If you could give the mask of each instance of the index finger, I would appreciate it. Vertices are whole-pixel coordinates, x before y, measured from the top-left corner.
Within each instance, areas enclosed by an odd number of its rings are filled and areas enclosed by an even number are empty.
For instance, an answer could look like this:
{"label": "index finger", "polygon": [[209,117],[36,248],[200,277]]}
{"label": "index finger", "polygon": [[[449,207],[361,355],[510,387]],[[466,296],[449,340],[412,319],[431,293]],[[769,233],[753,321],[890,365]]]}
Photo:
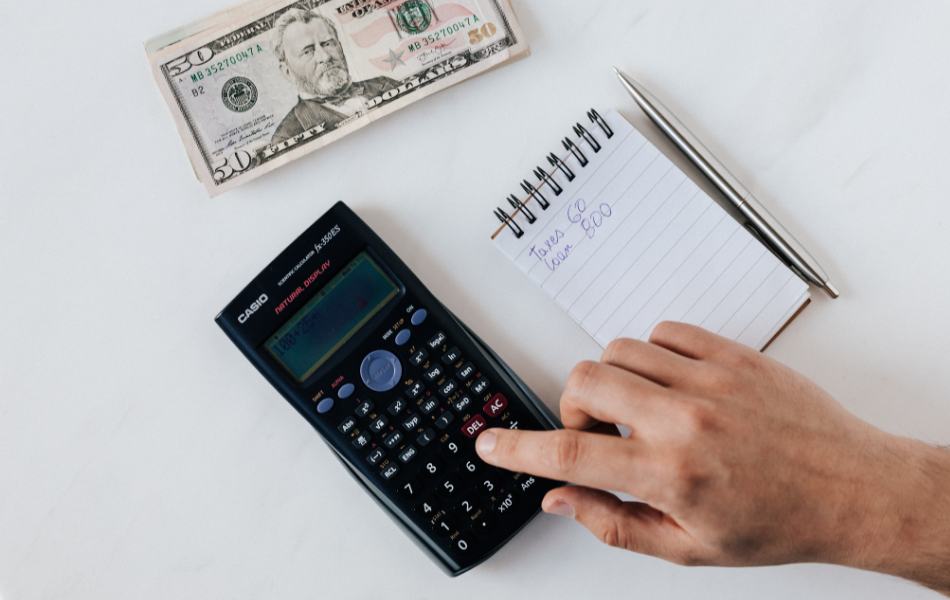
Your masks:
{"label": "index finger", "polygon": [[523,472],[550,479],[610,490],[630,491],[633,483],[639,480],[648,481],[643,471],[642,444],[634,440],[573,430],[548,431],[544,432],[492,429],[481,434],[476,443],[476,449],[480,457],[489,464],[517,472]]}

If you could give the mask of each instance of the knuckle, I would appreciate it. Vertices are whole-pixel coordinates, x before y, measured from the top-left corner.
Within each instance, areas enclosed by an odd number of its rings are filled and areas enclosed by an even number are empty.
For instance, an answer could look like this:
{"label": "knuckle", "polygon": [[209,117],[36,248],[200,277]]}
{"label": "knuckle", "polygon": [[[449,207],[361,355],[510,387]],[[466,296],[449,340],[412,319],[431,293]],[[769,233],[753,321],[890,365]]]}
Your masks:
{"label": "knuckle", "polygon": [[676,329],[677,324],[669,321],[665,321],[660,323],[656,326],[651,334],[650,339],[652,341],[656,341],[669,339]]}
{"label": "knuckle", "polygon": [[590,361],[582,361],[576,365],[569,375],[565,389],[566,393],[582,396],[590,390],[595,384],[596,373],[598,367],[597,363]]}
{"label": "knuckle", "polygon": [[602,362],[609,364],[613,364],[623,357],[628,356],[633,352],[635,345],[635,341],[625,338],[619,338],[610,342],[602,356]]}
{"label": "knuckle", "polygon": [[626,529],[621,522],[610,520],[600,524],[596,534],[602,543],[614,548],[629,549],[629,540]]}
{"label": "knuckle", "polygon": [[573,473],[581,459],[582,452],[580,439],[576,433],[568,431],[559,431],[554,437],[554,452],[550,455],[554,461],[554,466],[560,473]]}

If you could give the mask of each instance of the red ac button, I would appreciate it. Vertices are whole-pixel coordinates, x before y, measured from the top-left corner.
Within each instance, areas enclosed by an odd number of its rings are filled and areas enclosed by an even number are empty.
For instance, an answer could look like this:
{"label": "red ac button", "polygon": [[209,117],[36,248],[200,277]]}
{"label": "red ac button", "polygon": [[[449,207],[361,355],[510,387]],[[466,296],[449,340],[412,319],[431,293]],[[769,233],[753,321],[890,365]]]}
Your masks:
{"label": "red ac button", "polygon": [[480,431],[481,431],[487,427],[487,423],[482,415],[477,415],[463,426],[463,433],[469,438],[476,438]]}
{"label": "red ac button", "polygon": [[483,411],[490,417],[496,417],[503,413],[503,411],[508,407],[508,400],[501,394],[496,394],[489,403],[484,406]]}

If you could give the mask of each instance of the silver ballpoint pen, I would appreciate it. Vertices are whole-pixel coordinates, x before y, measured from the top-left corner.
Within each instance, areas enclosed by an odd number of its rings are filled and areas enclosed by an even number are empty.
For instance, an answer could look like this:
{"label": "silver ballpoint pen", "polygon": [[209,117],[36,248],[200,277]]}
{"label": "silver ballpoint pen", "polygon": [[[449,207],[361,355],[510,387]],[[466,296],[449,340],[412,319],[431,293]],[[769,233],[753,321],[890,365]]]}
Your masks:
{"label": "silver ballpoint pen", "polygon": [[643,111],[710,180],[747,220],[750,227],[778,256],[804,280],[824,289],[832,298],[839,298],[839,293],[819,264],[801,245],[709,151],[668,109],[640,85],[614,67],[621,82]]}

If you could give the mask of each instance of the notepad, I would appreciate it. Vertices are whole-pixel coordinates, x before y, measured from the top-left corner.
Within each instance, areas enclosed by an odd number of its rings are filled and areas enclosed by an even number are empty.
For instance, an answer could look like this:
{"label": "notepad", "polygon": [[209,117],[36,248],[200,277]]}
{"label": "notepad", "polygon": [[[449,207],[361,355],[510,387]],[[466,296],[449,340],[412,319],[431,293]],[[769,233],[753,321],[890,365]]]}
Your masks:
{"label": "notepad", "polygon": [[550,296],[603,347],[622,336],[646,341],[657,324],[667,320],[694,324],[761,351],[810,301],[808,286],[755,237],[703,191],[615,110],[602,116],[592,110],[590,128],[576,126],[577,142],[565,139],[566,158],[551,154],[548,167],[535,170],[537,184],[522,183],[525,195],[509,198],[513,213],[497,211],[504,224],[494,237],[495,245]]}

